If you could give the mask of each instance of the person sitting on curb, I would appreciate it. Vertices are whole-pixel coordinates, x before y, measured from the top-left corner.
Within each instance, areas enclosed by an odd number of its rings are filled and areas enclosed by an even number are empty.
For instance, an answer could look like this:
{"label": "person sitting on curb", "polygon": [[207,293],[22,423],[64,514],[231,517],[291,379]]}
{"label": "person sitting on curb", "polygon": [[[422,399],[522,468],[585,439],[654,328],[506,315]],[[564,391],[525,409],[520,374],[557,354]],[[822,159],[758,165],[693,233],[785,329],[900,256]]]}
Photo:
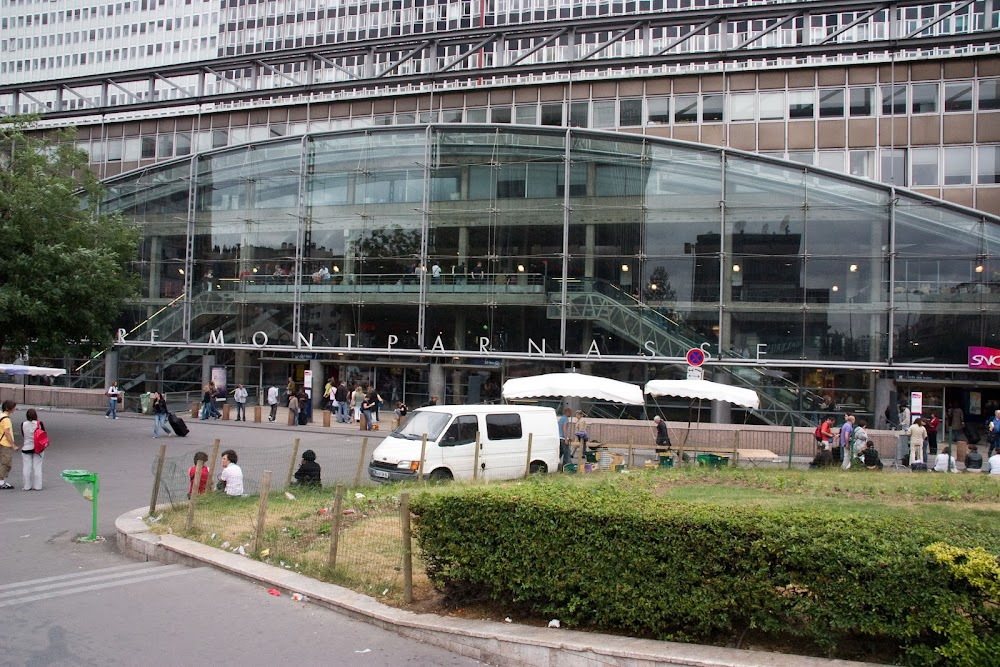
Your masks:
{"label": "person sitting on curb", "polygon": [[967,472],[973,472],[977,473],[982,472],[983,462],[982,455],[979,453],[976,445],[969,445],[967,453],[964,460],[965,470]]}
{"label": "person sitting on curb", "polygon": [[883,470],[883,465],[878,452],[871,441],[867,440],[861,454],[862,459],[866,468],[870,470]]}

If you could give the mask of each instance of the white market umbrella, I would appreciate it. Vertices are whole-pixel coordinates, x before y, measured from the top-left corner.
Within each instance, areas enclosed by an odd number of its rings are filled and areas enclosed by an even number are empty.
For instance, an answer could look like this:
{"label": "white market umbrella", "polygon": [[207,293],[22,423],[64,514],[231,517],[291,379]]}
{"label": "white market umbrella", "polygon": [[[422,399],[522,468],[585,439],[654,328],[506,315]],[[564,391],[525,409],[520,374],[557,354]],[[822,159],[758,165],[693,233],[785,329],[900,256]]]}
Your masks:
{"label": "white market umbrella", "polygon": [[6,365],[0,364],[0,374],[17,375],[45,376],[54,377],[65,375],[67,373],[66,369],[24,365]]}
{"label": "white market umbrella", "polygon": [[577,373],[552,373],[540,375],[509,379],[502,386],[502,396],[506,399],[519,399],[553,397],[571,397],[596,399],[631,405],[643,405],[645,401],[643,393],[638,386],[616,380]]}
{"label": "white market umbrella", "polygon": [[647,382],[645,386],[645,393],[651,396],[673,396],[694,399],[714,400],[723,401],[754,409],[761,407],[759,397],[754,390],[704,380],[686,379],[684,380],[652,380]]}
{"label": "white market umbrella", "polygon": [[[66,369],[26,365],[6,364],[0,364],[0,374],[6,374],[16,376],[42,376],[55,377],[64,375],[67,373]],[[25,399],[26,395],[26,383],[22,385],[22,403]]]}

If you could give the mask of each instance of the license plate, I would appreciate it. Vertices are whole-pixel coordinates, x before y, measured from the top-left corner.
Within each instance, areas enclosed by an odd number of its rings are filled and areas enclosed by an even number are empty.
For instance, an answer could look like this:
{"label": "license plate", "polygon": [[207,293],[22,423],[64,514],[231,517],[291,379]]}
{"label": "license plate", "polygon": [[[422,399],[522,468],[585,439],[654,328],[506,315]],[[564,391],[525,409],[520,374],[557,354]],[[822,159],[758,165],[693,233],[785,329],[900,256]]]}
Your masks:
{"label": "license plate", "polygon": [[390,476],[388,472],[381,470],[377,469],[373,469],[371,472],[372,476],[380,478],[384,478],[388,479]]}

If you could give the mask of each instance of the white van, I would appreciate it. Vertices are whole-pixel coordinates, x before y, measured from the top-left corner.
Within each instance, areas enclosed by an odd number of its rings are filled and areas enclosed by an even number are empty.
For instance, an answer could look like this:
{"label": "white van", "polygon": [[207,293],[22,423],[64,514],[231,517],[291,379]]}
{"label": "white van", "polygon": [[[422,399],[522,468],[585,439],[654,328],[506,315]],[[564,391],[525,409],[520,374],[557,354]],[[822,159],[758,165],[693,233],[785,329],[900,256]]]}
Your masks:
{"label": "white van", "polygon": [[[377,446],[369,464],[369,476],[374,482],[417,480],[423,436],[427,436],[423,470],[424,477],[433,480],[473,480],[473,467],[478,464],[478,479],[491,480],[517,479],[524,476],[527,462],[529,433],[531,437],[530,472],[542,473],[557,469],[559,458],[559,443],[557,417],[552,408],[511,405],[450,405],[424,407],[409,413],[403,424]],[[480,434],[478,460],[476,456],[476,432]]]}

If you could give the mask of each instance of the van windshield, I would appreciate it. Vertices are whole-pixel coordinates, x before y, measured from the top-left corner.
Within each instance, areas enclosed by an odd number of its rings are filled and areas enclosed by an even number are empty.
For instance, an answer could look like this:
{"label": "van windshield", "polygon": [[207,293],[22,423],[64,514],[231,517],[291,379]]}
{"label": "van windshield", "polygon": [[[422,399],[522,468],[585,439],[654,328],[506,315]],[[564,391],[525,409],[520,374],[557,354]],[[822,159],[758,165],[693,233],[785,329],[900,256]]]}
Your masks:
{"label": "van windshield", "polygon": [[418,410],[410,412],[403,424],[393,432],[393,436],[413,440],[421,440],[426,432],[429,441],[437,441],[452,415],[436,412]]}

